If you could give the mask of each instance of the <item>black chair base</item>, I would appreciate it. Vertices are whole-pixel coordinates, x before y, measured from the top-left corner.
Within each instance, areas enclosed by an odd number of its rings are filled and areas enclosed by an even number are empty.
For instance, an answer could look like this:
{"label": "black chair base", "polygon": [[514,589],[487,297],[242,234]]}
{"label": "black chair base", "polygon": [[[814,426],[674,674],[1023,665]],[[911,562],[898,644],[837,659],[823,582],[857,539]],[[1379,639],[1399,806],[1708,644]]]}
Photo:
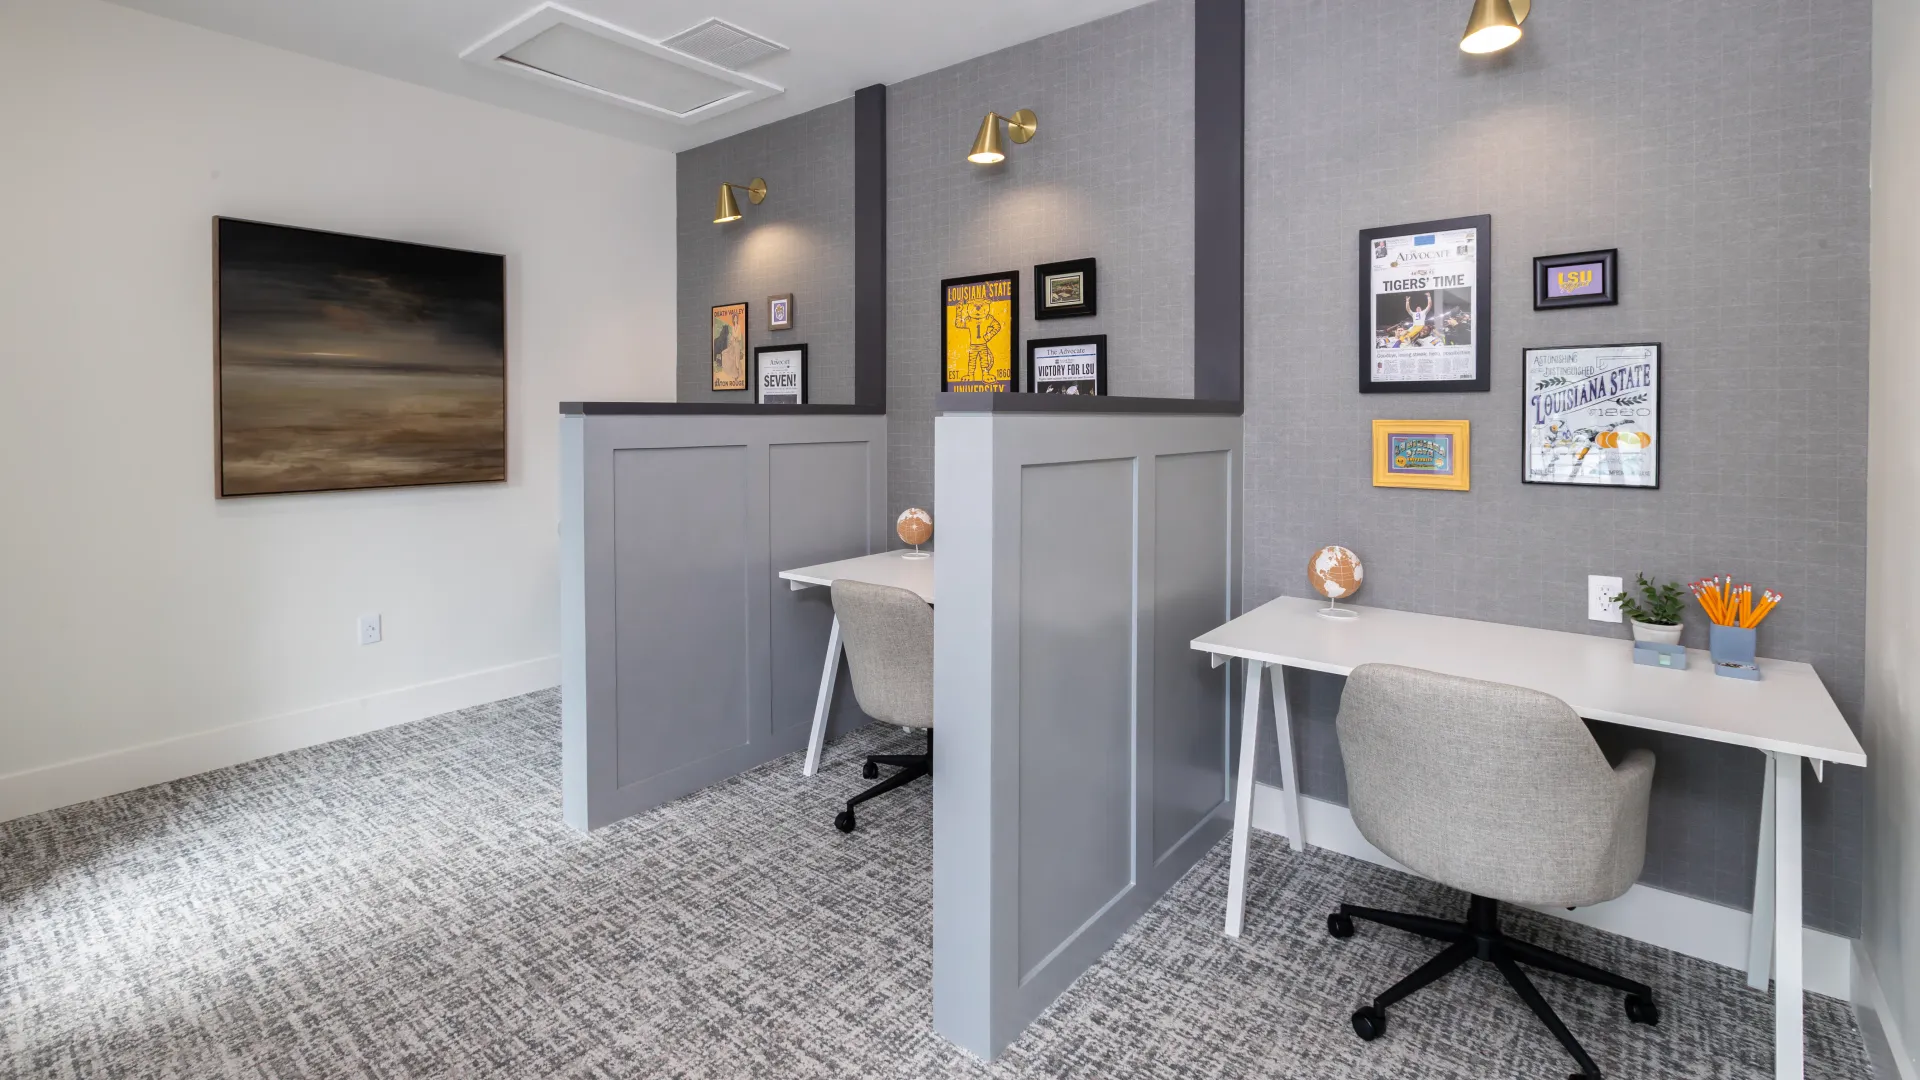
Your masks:
{"label": "black chair base", "polygon": [[875,779],[882,767],[898,768],[900,771],[848,800],[845,809],[835,817],[834,825],[843,833],[850,833],[857,827],[857,821],[854,809],[859,804],[899,788],[914,780],[932,774],[933,734],[932,729],[927,729],[927,748],[925,753],[916,755],[873,755],[868,757],[863,767],[863,778]]}
{"label": "black chair base", "polygon": [[1522,964],[1604,986],[1625,993],[1626,1018],[1635,1023],[1657,1024],[1660,1016],[1650,987],[1574,959],[1504,935],[1499,926],[1499,901],[1473,895],[1467,922],[1452,922],[1429,917],[1342,904],[1340,910],[1328,916],[1328,931],[1335,939],[1352,937],[1357,918],[1449,943],[1447,948],[1353,1014],[1351,1023],[1360,1039],[1371,1041],[1385,1032],[1387,1008],[1476,958],[1493,963],[1521,997],[1575,1060],[1581,1071],[1570,1075],[1572,1080],[1598,1080],[1602,1072],[1518,965]]}

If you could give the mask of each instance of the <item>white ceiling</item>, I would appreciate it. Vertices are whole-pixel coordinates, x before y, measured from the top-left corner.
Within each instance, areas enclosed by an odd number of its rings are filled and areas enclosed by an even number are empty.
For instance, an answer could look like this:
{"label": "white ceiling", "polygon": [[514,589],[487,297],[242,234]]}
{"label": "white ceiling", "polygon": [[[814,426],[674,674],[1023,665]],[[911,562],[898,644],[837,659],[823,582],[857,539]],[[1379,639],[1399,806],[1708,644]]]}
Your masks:
{"label": "white ceiling", "polygon": [[676,152],[848,97],[861,86],[899,81],[1130,8],[1147,0],[968,0],[963,4],[930,0],[567,0],[566,6],[657,41],[715,16],[788,47],[789,51],[753,65],[749,74],[784,87],[786,93],[690,126],[669,122],[460,59],[460,53],[524,14],[540,0],[115,0],[134,8],[228,34]]}

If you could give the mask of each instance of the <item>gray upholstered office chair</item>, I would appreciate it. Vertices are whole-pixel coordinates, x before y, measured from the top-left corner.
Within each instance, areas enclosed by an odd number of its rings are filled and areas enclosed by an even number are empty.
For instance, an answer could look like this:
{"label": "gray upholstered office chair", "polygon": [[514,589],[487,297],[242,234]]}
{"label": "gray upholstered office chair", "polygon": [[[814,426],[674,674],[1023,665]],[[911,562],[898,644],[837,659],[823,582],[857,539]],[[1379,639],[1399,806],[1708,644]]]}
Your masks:
{"label": "gray upholstered office chair", "polygon": [[1359,918],[1449,943],[1446,949],[1352,1015],[1358,1036],[1369,1041],[1385,1032],[1387,1008],[1476,957],[1492,962],[1579,1064],[1578,1080],[1600,1077],[1600,1070],[1519,966],[1523,964],[1623,991],[1627,1019],[1653,1025],[1659,1016],[1650,987],[1503,934],[1498,921],[1501,902],[1578,907],[1611,899],[1625,893],[1641,872],[1654,757],[1639,749],[1611,767],[1579,716],[1563,701],[1541,692],[1392,665],[1368,664],[1355,669],[1346,683],[1337,722],[1355,824],[1370,843],[1423,876],[1471,894],[1465,923],[1342,904],[1327,920],[1334,938],[1350,937]]}
{"label": "gray upholstered office chair", "polygon": [[924,600],[910,590],[840,579],[831,584],[832,603],[841,628],[843,645],[856,699],[864,712],[879,722],[927,730],[927,749],[923,755],[870,755],[862,771],[866,779],[878,778],[880,767],[897,767],[900,771],[848,800],[834,824],[844,833],[856,828],[855,806],[931,773],[933,744],[933,610]]}

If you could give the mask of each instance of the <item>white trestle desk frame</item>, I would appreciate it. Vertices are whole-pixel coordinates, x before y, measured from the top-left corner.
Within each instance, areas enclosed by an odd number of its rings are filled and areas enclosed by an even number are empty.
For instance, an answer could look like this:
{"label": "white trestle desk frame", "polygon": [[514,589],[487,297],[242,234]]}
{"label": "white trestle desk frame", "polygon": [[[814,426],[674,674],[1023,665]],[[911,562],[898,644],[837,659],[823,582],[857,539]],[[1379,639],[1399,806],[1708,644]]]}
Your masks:
{"label": "white trestle desk frame", "polygon": [[1389,663],[1536,689],[1559,698],[1591,720],[1751,747],[1765,753],[1765,778],[1748,970],[1749,985],[1765,990],[1770,967],[1775,985],[1775,1077],[1783,1080],[1803,1077],[1804,1025],[1801,761],[1810,761],[1819,780],[1826,761],[1865,767],[1865,752],[1815,672],[1808,664],[1762,659],[1759,682],[1716,676],[1706,653],[1694,649],[1685,672],[1634,664],[1626,640],[1355,606],[1357,618],[1336,621],[1315,614],[1324,605],[1301,597],[1279,597],[1191,641],[1192,648],[1210,654],[1216,667],[1234,657],[1247,661],[1225,934],[1237,937],[1241,931],[1254,786],[1254,764],[1263,670],[1275,666],[1274,704],[1287,836],[1294,850],[1303,849],[1302,816],[1289,713],[1278,668],[1293,667],[1342,675],[1365,663]]}
{"label": "white trestle desk frame", "polygon": [[[906,589],[917,594],[930,605],[934,603],[934,574],[932,552],[924,552],[925,558],[910,557],[913,553],[903,550],[895,550],[850,559],[781,571],[778,576],[788,582],[794,591],[817,586],[830,586],[834,580],[851,580]],[[817,770],[832,704],[842,652],[841,630],[836,616],[832,622],[803,770],[803,776],[812,776]]]}

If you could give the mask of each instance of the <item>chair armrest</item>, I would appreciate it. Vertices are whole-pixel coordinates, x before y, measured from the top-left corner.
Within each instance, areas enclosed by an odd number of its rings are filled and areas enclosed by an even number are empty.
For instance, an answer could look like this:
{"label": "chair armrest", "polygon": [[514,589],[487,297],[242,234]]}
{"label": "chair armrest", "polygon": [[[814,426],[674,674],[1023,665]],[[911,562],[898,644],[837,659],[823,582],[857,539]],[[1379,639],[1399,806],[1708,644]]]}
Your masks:
{"label": "chair armrest", "polygon": [[1643,801],[1649,796],[1655,765],[1655,756],[1649,749],[1637,748],[1628,753],[1614,770],[1617,787],[1620,797]]}

